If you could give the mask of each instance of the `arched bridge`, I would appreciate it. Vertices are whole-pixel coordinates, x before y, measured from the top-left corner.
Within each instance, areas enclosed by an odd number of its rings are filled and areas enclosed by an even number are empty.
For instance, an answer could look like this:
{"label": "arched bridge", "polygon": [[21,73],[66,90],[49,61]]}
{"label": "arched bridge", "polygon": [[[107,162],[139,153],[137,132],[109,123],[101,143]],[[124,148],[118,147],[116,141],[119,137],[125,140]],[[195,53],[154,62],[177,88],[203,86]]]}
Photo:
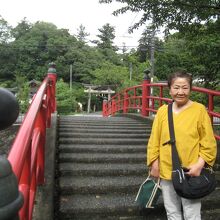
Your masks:
{"label": "arched bridge", "polygon": [[[151,210],[141,210],[134,201],[139,186],[147,176],[146,159],[146,147],[151,128],[153,115],[162,104],[170,102],[166,84],[161,83],[151,84],[146,76],[141,85],[128,88],[112,97],[110,101],[104,101],[102,115],[67,116],[57,115],[55,98],[56,90],[56,74],[55,67],[51,66],[46,77],[34,97],[30,107],[18,132],[10,151],[8,158],[18,182],[19,190],[23,196],[24,201],[20,206],[19,216],[21,220],[42,219],[48,220],[59,219],[75,219],[79,220],[90,219],[134,220],[143,219],[166,219],[162,198],[156,208]],[[202,213],[204,219],[216,219],[220,212],[220,196],[215,196],[220,193],[219,183],[220,163],[219,152],[215,168],[218,181],[218,187],[214,193],[204,199]],[[204,93],[207,98],[207,110],[216,129],[215,138],[220,141],[219,125],[215,125],[216,120],[219,124],[220,114],[216,111],[214,103],[220,95],[220,91],[215,91],[203,88],[193,87],[193,93]],[[18,219],[16,215],[9,218],[2,217],[6,209],[14,204],[16,197],[4,205],[0,201],[0,219]]]}

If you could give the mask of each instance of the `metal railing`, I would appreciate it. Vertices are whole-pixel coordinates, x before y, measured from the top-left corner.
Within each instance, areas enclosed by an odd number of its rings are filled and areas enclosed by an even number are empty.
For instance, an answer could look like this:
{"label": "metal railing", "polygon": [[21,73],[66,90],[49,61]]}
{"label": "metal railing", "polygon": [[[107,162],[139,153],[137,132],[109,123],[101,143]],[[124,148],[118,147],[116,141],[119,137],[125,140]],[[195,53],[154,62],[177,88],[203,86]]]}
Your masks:
{"label": "metal railing", "polygon": [[[118,112],[124,113],[133,112],[139,113],[143,116],[149,116],[149,115],[157,112],[157,109],[165,103],[168,103],[172,101],[168,96],[168,88],[167,83],[150,83],[150,79],[144,79],[142,84],[136,86],[130,87],[115,95],[108,101],[106,99],[103,103],[103,116],[106,117],[114,114]],[[216,119],[220,119],[220,113],[215,111],[214,110],[214,97],[220,97],[220,91],[218,91],[197,87],[193,87],[191,91],[202,93],[207,95],[208,99],[206,107],[211,119],[212,124],[214,116],[216,121]],[[220,140],[220,135],[215,134],[216,139]],[[156,92],[151,92],[156,89]],[[154,93],[156,95],[150,95]]]}
{"label": "metal railing", "polygon": [[46,137],[46,128],[50,127],[51,119],[51,113],[55,112],[56,108],[55,93],[56,75],[53,71],[54,68],[50,68],[46,77],[37,91],[20,127],[8,156],[8,160],[10,161],[13,171],[17,178],[19,186],[19,190],[23,195],[24,199],[24,203],[19,213],[20,220],[32,220],[32,215],[37,185],[44,183],[44,152]]}

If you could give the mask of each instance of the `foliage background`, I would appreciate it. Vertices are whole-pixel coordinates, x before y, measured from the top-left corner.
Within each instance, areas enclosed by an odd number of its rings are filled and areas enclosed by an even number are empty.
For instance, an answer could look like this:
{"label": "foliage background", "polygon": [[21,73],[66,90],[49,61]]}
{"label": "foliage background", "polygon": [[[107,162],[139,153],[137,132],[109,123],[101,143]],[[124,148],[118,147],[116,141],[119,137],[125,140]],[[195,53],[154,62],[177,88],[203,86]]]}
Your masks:
{"label": "foliage background", "polygon": [[[143,18],[136,24],[130,28],[130,32],[148,20],[152,21],[151,25],[147,26],[139,40],[139,46],[135,49],[130,50],[125,46],[121,53],[113,42],[115,37],[115,32],[114,27],[110,24],[106,24],[99,28],[98,41],[92,42],[92,46],[84,26],[81,24],[76,35],[71,35],[67,29],[58,29],[53,23],[41,22],[31,23],[25,18],[19,22],[17,26],[13,28],[4,18],[0,16],[0,86],[15,89],[21,106],[22,112],[25,112],[29,104],[28,87],[28,81],[33,79],[42,81],[46,74],[49,62],[55,62],[58,76],[57,91],[58,111],[62,114],[67,114],[76,112],[78,107],[77,102],[82,103],[84,112],[86,109],[87,95],[83,92],[84,88],[83,84],[111,85],[117,92],[129,86],[140,84],[143,78],[144,69],[151,68],[154,63],[154,79],[157,81],[165,81],[169,74],[179,69],[185,70],[191,73],[196,81],[197,85],[213,89],[219,89],[220,85],[220,21],[219,16],[220,12],[219,1],[139,1],[135,0],[133,1],[123,1],[126,6],[113,12],[116,14],[125,13],[129,10],[138,11],[144,11]],[[96,105],[98,110],[100,110],[103,97],[97,96],[92,96],[92,106]],[[162,39],[158,38],[156,33],[161,27],[165,27],[165,37]],[[197,94],[192,96],[202,102],[206,102],[207,98]],[[70,90],[70,65],[72,65],[72,79],[73,81],[72,90]],[[110,4],[114,0],[99,0],[103,3]],[[216,98],[215,102],[219,107],[220,100]],[[171,17],[169,17],[170,13],[179,11]],[[154,56],[152,61],[152,47],[154,51]],[[172,35],[169,30],[176,30]],[[198,10],[205,6],[205,10]],[[115,0],[121,2],[121,0]]]}

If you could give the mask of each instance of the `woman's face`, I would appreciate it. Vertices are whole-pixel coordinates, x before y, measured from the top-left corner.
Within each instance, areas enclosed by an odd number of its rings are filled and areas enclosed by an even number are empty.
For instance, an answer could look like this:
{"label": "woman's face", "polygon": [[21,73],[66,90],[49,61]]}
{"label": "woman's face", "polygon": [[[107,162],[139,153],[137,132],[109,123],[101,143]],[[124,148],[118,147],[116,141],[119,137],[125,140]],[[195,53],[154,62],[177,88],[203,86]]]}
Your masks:
{"label": "woman's face", "polygon": [[190,94],[191,88],[190,90],[190,85],[187,79],[186,78],[182,78],[179,77],[175,78],[174,78],[171,85],[170,90],[169,92],[171,96],[174,101],[178,106],[182,106],[186,104],[188,102]]}

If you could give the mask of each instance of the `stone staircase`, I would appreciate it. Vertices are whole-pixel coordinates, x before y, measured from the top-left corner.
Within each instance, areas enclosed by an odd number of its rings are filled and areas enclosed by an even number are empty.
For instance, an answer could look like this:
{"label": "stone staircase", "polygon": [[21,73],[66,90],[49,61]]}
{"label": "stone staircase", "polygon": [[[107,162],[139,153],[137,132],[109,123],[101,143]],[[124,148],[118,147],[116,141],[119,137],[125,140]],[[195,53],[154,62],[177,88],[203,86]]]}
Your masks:
{"label": "stone staircase", "polygon": [[146,145],[150,132],[150,123],[138,122],[136,120],[123,117],[102,118],[104,117],[61,116],[59,124],[59,219],[77,219],[81,220],[86,219],[135,219],[144,219],[134,200],[139,187],[146,177],[147,173],[146,164]]}
{"label": "stone staircase", "polygon": [[[59,125],[58,130],[59,134],[58,149],[59,156],[58,163],[58,176],[59,174],[58,186],[57,207],[56,220],[99,220],[103,219],[110,220],[140,220],[144,219],[155,220],[165,220],[166,218],[161,197],[157,209],[144,210],[140,210],[134,200],[139,187],[146,177],[148,172],[146,166],[146,145],[150,133],[151,125],[151,121],[138,121],[134,119],[123,117],[112,117],[108,118],[89,116],[61,116],[59,120]],[[205,204],[204,219],[219,219],[215,216],[220,216],[219,212],[219,199],[213,203],[213,195],[211,195]],[[219,190],[215,192],[219,194]]]}

